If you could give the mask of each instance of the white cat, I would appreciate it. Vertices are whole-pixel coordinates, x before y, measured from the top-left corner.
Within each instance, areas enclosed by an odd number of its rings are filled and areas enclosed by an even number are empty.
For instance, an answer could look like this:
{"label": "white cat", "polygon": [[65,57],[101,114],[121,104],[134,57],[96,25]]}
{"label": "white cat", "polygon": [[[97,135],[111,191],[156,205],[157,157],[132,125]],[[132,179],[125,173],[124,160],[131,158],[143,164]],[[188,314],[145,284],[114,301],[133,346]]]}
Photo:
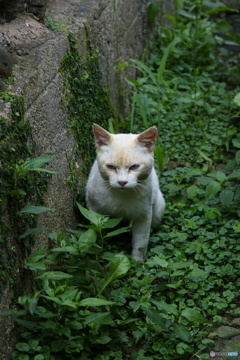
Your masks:
{"label": "white cat", "polygon": [[154,227],[158,226],[164,211],[165,203],[163,196],[160,190],[157,176],[154,166],[154,157],[153,153],[157,132],[156,127],[151,127],[140,134],[111,134],[98,125],[94,124],[93,129],[96,144],[97,158],[91,170],[86,187],[86,197],[87,207],[100,214],[110,215],[114,217],[121,217],[132,221],[132,257],[137,260],[142,260],[147,250],[151,226]]}

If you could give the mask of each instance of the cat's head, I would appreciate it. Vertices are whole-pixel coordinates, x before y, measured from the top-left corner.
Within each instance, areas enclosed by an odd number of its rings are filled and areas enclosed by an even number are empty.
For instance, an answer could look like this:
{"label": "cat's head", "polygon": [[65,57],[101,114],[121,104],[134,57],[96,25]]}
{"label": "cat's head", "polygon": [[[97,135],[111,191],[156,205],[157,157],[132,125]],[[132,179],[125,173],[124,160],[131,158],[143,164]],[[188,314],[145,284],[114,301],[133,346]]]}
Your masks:
{"label": "cat's head", "polygon": [[141,181],[146,179],[149,175],[153,166],[153,153],[155,142],[157,135],[157,131],[156,127],[151,127],[140,134],[111,134],[98,125],[94,124],[93,129],[95,139],[97,154],[97,159],[99,170],[103,178],[108,181],[111,188],[120,189],[129,189],[137,187]]}

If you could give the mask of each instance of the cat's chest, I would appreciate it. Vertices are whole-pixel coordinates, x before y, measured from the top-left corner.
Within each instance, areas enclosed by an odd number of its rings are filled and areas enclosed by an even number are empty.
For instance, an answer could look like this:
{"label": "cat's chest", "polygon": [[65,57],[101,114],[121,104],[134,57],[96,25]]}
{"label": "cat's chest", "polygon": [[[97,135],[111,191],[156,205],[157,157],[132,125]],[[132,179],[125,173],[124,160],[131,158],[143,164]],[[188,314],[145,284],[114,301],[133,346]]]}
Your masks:
{"label": "cat's chest", "polygon": [[100,203],[103,207],[104,214],[109,214],[116,217],[121,217],[131,219],[138,217],[143,216],[148,213],[151,207],[151,201],[150,194],[145,193],[144,196],[141,194],[135,193],[134,190],[130,191],[120,190],[119,191],[115,190],[109,190],[105,197],[102,192],[102,198]]}

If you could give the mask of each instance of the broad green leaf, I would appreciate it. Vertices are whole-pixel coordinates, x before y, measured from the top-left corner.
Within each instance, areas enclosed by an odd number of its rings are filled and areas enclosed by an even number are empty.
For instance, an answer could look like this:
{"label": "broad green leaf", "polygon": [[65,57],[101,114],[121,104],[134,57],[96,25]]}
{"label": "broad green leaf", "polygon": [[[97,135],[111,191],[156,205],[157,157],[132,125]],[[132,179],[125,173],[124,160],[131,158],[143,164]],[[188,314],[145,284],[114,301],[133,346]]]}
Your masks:
{"label": "broad green leaf", "polygon": [[108,278],[104,285],[100,291],[98,295],[100,295],[103,291],[111,282],[127,273],[131,266],[130,260],[124,255],[120,254],[116,255],[115,255],[109,264],[109,271]]}
{"label": "broad green leaf", "polygon": [[234,194],[232,190],[228,189],[224,189],[220,194],[220,198],[222,205],[226,206],[227,207],[231,206],[233,201]]}
{"label": "broad green leaf", "polygon": [[124,68],[128,66],[129,66],[128,62],[123,62],[119,64],[116,68],[117,71],[119,72]]}
{"label": "broad green leaf", "polygon": [[233,227],[234,230],[238,232],[240,232],[240,222],[238,225],[234,226]]}
{"label": "broad green leaf", "polygon": [[158,310],[146,308],[143,308],[144,312],[145,312],[149,319],[158,325],[162,328],[162,331],[166,331],[167,329],[165,324],[166,320],[165,318],[160,315]]}
{"label": "broad green leaf", "polygon": [[63,350],[66,346],[65,340],[62,338],[58,338],[60,339],[54,340],[51,342],[51,352],[59,352]]}
{"label": "broad green leaf", "polygon": [[[240,141],[237,139],[233,139],[232,142],[235,147],[240,148]],[[239,94],[240,96],[240,93]]]}
{"label": "broad green leaf", "polygon": [[240,93],[236,94],[233,100],[235,104],[238,104],[236,105],[240,106]]}
{"label": "broad green leaf", "polygon": [[166,268],[168,266],[168,262],[166,260],[159,258],[161,257],[155,256],[151,259],[155,264],[156,264],[164,268]]}
{"label": "broad green leaf", "polygon": [[81,235],[78,241],[78,245],[81,252],[82,253],[86,253],[88,252],[91,247],[92,249],[93,244],[95,244],[97,237],[96,231],[92,229],[89,229],[82,234]]}
{"label": "broad green leaf", "polygon": [[188,198],[193,199],[197,194],[199,190],[199,188],[195,185],[190,186],[188,189],[187,187],[187,192]]}
{"label": "broad green leaf", "polygon": [[41,354],[39,354],[35,356],[33,360],[45,360],[45,356]]}
{"label": "broad green leaf", "polygon": [[14,320],[16,321],[14,322],[16,322],[20,325],[30,330],[34,330],[40,327],[40,326],[37,322],[25,320],[22,320],[18,318]]}
{"label": "broad green leaf", "polygon": [[28,236],[33,235],[37,235],[48,229],[46,228],[32,228],[30,229],[29,229],[23,233],[20,237],[20,239],[26,238]]}
{"label": "broad green leaf", "polygon": [[238,165],[240,164],[240,150],[236,152],[235,158]]}
{"label": "broad green leaf", "polygon": [[157,307],[160,310],[165,312],[169,314],[172,314],[176,316],[178,315],[177,306],[178,305],[172,304],[167,304],[166,302],[162,301],[160,301],[152,300],[152,304],[153,302]]}
{"label": "broad green leaf", "polygon": [[77,304],[80,306],[87,306],[85,307],[93,306],[91,307],[100,306],[106,306],[115,304],[114,302],[103,299],[95,298],[87,298],[82,300]]}
{"label": "broad green leaf", "polygon": [[227,177],[222,171],[217,171],[216,174],[216,178],[219,182],[223,182],[226,181]]}
{"label": "broad green leaf", "polygon": [[198,323],[206,323],[210,324],[211,322],[206,318],[202,315],[200,314],[199,310],[197,310],[190,308],[186,308],[186,309],[182,311],[181,315],[186,318],[190,321]]}
{"label": "broad green leaf", "polygon": [[105,238],[113,237],[123,233],[129,232],[129,227],[122,227],[124,228],[120,228],[111,232],[107,233],[104,237]]}
{"label": "broad green leaf", "polygon": [[210,198],[217,194],[220,190],[221,189],[221,185],[220,183],[213,180],[207,185],[207,186],[206,190],[205,195],[206,198]]}
{"label": "broad green leaf", "polygon": [[16,348],[20,351],[24,352],[28,352],[30,349],[29,345],[28,344],[23,342],[20,342],[16,344]]}
{"label": "broad green leaf", "polygon": [[240,169],[233,171],[233,173],[227,176],[228,181],[229,180],[238,179],[240,178]]}
{"label": "broad green leaf", "polygon": [[92,223],[98,227],[101,222],[101,220],[103,217],[103,215],[98,214],[91,210],[92,209],[87,209],[82,206],[78,202],[77,205],[79,209],[83,216],[87,219]]}
{"label": "broad green leaf", "polygon": [[69,321],[67,322],[67,326],[70,328],[79,330],[83,329],[83,327],[82,323],[76,320],[72,320],[74,321]]}
{"label": "broad green leaf", "polygon": [[47,252],[47,250],[45,247],[44,249],[40,249],[36,251],[34,251],[29,257],[28,256],[27,263],[33,263],[37,262],[43,258],[43,256],[44,258]]}
{"label": "broad green leaf", "polygon": [[93,344],[103,344],[103,345],[108,343],[112,340],[109,336],[105,335],[101,334],[103,335],[101,335],[95,339],[94,338]]}
{"label": "broad green leaf", "polygon": [[208,272],[201,269],[197,267],[195,267],[188,273],[187,277],[192,278],[194,278],[196,282],[196,280],[202,281],[202,280],[207,278],[209,275],[209,273]]}
{"label": "broad green leaf", "polygon": [[213,181],[212,178],[205,176],[200,176],[202,177],[197,177],[197,183],[204,185],[208,185],[209,183]]}
{"label": "broad green leaf", "polygon": [[17,190],[13,190],[9,192],[9,194],[14,195],[26,195],[26,192],[24,190],[20,189],[15,189]]}
{"label": "broad green leaf", "polygon": [[62,248],[55,248],[51,249],[52,252],[56,252],[69,253],[73,255],[77,255],[79,253],[77,249],[75,247],[71,246],[66,246]]}
{"label": "broad green leaf", "polygon": [[174,323],[173,325],[173,329],[176,336],[187,342],[190,341],[191,335],[187,328],[183,325],[179,323]]}
{"label": "broad green leaf", "polygon": [[113,320],[112,316],[110,312],[106,312],[102,313],[92,313],[86,317],[85,322],[84,320],[84,325],[95,324],[97,323],[107,325],[113,325],[115,324]]}
{"label": "broad green leaf", "polygon": [[48,271],[38,276],[38,278],[42,279],[45,278],[49,280],[62,280],[72,278],[73,276],[69,274],[65,273],[61,271]]}
{"label": "broad green leaf", "polygon": [[109,218],[111,219],[107,219],[107,221],[102,225],[102,229],[110,229],[116,227],[122,220],[122,218]]}
{"label": "broad green leaf", "polygon": [[45,156],[38,156],[40,157],[35,157],[27,159],[21,167],[30,169],[29,168],[33,169],[35,168],[39,168],[46,164],[47,163],[51,162],[54,158],[53,157]]}
{"label": "broad green leaf", "polygon": [[36,291],[29,301],[29,303],[28,308],[31,315],[33,315],[35,311],[39,298],[40,294],[40,291],[37,292]]}
{"label": "broad green leaf", "polygon": [[22,209],[21,209],[19,213],[22,214],[22,213],[26,213],[38,215],[48,211],[53,211],[56,209],[47,208],[49,207],[40,206],[28,205],[30,206],[26,206]]}
{"label": "broad green leaf", "polygon": [[36,271],[39,270],[43,271],[47,269],[46,266],[46,264],[42,262],[31,263],[27,263],[27,261],[25,266],[27,266],[25,267],[32,271]]}
{"label": "broad green leaf", "polygon": [[155,3],[149,2],[147,4],[147,20],[149,25],[152,25],[153,22],[156,17],[160,14],[162,9],[159,3]]}
{"label": "broad green leaf", "polygon": [[29,355],[21,353],[21,354],[18,355],[17,360],[29,360],[29,358],[30,360]]}

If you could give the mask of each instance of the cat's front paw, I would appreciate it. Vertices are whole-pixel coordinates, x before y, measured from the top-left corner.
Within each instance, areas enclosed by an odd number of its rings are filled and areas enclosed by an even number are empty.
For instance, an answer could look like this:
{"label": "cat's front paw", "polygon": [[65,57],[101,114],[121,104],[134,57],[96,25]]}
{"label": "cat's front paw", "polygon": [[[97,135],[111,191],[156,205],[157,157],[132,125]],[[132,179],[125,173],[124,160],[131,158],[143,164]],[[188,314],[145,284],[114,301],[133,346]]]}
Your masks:
{"label": "cat's front paw", "polygon": [[135,261],[139,261],[143,262],[144,256],[144,252],[139,250],[133,250],[131,255],[133,259],[137,260]]}

